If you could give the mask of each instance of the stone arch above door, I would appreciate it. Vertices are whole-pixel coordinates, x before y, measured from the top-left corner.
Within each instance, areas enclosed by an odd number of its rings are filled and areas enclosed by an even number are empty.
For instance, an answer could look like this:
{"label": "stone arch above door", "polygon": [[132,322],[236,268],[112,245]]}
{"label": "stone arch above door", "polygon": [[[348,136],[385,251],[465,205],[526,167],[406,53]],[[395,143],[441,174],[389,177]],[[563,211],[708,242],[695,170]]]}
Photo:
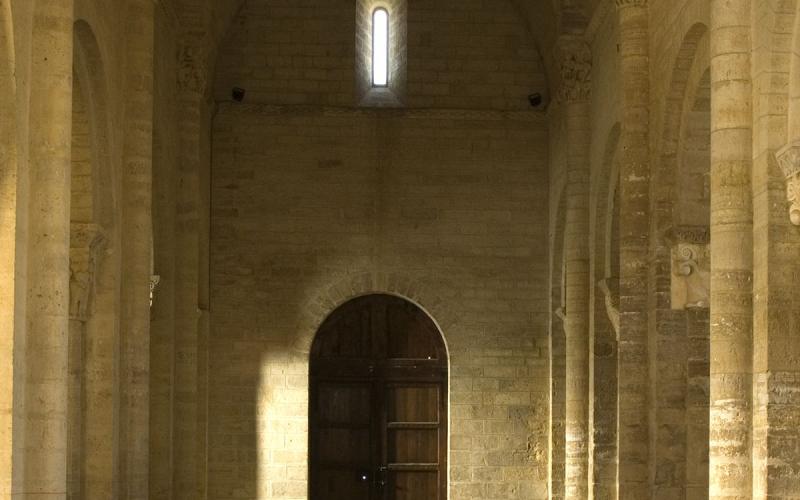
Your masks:
{"label": "stone arch above door", "polygon": [[435,320],[447,347],[447,333],[456,320],[454,312],[439,295],[429,290],[422,279],[418,277],[411,277],[402,273],[391,273],[364,272],[349,274],[336,281],[310,300],[302,309],[303,315],[299,320],[296,332],[290,339],[290,348],[297,354],[308,355],[318,329],[330,314],[348,301],[361,296],[373,294],[384,294],[393,295],[406,299],[419,307]]}

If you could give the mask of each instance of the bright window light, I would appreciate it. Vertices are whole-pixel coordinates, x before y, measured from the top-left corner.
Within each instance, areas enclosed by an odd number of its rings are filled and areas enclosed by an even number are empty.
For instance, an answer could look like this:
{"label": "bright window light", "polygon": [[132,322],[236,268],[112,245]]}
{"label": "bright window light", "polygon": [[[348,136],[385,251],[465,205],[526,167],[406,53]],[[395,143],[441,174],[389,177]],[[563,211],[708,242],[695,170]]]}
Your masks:
{"label": "bright window light", "polygon": [[372,55],[373,65],[373,86],[388,86],[389,32],[389,19],[388,12],[383,9],[376,9],[373,15],[373,51]]}

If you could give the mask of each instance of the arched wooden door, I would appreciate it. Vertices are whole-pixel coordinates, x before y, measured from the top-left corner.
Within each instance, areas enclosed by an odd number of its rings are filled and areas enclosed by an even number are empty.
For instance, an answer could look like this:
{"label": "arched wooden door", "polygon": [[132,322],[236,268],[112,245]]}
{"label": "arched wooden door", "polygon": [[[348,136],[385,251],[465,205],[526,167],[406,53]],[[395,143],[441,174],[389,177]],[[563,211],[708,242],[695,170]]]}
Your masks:
{"label": "arched wooden door", "polygon": [[310,500],[445,500],[447,483],[447,356],[443,340],[434,322],[416,305],[397,297],[385,295],[373,295],[355,299],[338,308],[322,325],[312,346],[310,372]]}

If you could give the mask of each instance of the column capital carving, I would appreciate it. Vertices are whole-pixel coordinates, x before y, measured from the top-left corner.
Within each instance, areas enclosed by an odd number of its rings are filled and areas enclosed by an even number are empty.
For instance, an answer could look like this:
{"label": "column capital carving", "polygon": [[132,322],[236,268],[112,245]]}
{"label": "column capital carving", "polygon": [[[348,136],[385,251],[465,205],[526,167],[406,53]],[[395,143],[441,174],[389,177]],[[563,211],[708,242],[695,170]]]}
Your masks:
{"label": "column capital carving", "polygon": [[178,73],[177,77],[178,89],[183,92],[191,92],[201,94],[205,94],[208,84],[208,70],[203,52],[197,43],[183,43],[179,49],[178,60]]}
{"label": "column capital carving", "polygon": [[591,82],[592,56],[590,47],[583,39],[576,37],[561,37],[555,45],[555,60],[558,66],[560,79],[557,94],[557,100],[561,103],[588,101],[591,96]]}
{"label": "column capital carving", "polygon": [[609,277],[599,281],[598,286],[603,294],[606,308],[606,313],[619,340],[620,322],[620,306],[619,283],[619,278],[615,277]]}
{"label": "column capital carving", "polygon": [[706,245],[710,244],[710,227],[701,225],[678,225],[668,229],[665,234],[666,239],[673,245],[684,244]]}
{"label": "column capital carving", "polygon": [[152,309],[154,299],[155,291],[161,280],[160,275],[154,275],[156,274],[150,276],[149,284],[150,296],[149,302]]}
{"label": "column capital carving", "polygon": [[100,225],[88,223],[74,223],[70,223],[70,290],[69,309],[70,319],[85,322],[89,316],[89,306],[93,298],[96,266],[100,253],[106,248],[107,240],[104,232]]}
{"label": "column capital carving", "polygon": [[628,7],[647,7],[648,3],[648,0],[615,0],[615,4],[617,9],[622,9]]}
{"label": "column capital carving", "polygon": [[678,242],[672,246],[672,254],[671,303],[672,309],[708,308],[710,303],[710,272],[711,268],[710,253],[710,246],[706,243]]}
{"label": "column capital carving", "polygon": [[783,174],[786,182],[787,192],[787,200],[790,204],[789,209],[789,214],[792,225],[800,226],[800,141],[795,141],[785,146],[776,152],[775,156]]}

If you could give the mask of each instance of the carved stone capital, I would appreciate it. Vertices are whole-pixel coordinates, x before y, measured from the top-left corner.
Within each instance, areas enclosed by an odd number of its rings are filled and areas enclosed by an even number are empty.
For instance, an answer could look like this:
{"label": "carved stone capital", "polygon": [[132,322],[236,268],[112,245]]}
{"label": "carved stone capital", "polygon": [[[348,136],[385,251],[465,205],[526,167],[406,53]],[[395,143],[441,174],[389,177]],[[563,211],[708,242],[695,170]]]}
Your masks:
{"label": "carved stone capital", "polygon": [[620,307],[619,284],[619,278],[610,277],[599,281],[598,286],[603,294],[604,296],[607,315],[618,339],[620,328]]}
{"label": "carved stone capital", "polygon": [[192,92],[200,94],[205,94],[208,83],[208,71],[203,53],[196,44],[184,44],[179,48],[178,63],[178,89],[183,92]]}
{"label": "carved stone capital", "polygon": [[780,149],[775,156],[785,178],[787,189],[787,199],[789,203],[789,214],[792,225],[800,226],[800,141],[795,141]]}
{"label": "carved stone capital", "polygon": [[672,264],[671,301],[673,309],[700,308],[708,307],[710,300],[710,249],[708,243],[678,242],[672,246]]}
{"label": "carved stone capital", "polygon": [[616,9],[620,9],[628,7],[647,7],[648,3],[648,0],[615,0]]}
{"label": "carved stone capital", "polygon": [[102,229],[98,224],[76,223],[71,223],[70,228],[70,318],[79,321],[86,321],[89,316],[89,307],[93,297],[96,268],[100,253],[105,249],[107,241]]}
{"label": "carved stone capital", "polygon": [[150,307],[152,308],[153,304],[155,291],[157,287],[161,280],[161,277],[158,275],[151,275],[149,283],[150,297]]}
{"label": "carved stone capital", "polygon": [[699,226],[683,225],[681,226],[672,226],[666,233],[666,238],[672,245],[685,244],[708,245],[710,242],[710,228],[707,226]]}
{"label": "carved stone capital", "polygon": [[560,103],[588,101],[591,96],[591,82],[592,56],[590,46],[583,40],[576,37],[562,37],[555,46],[555,60],[559,68],[560,80],[556,96]]}

